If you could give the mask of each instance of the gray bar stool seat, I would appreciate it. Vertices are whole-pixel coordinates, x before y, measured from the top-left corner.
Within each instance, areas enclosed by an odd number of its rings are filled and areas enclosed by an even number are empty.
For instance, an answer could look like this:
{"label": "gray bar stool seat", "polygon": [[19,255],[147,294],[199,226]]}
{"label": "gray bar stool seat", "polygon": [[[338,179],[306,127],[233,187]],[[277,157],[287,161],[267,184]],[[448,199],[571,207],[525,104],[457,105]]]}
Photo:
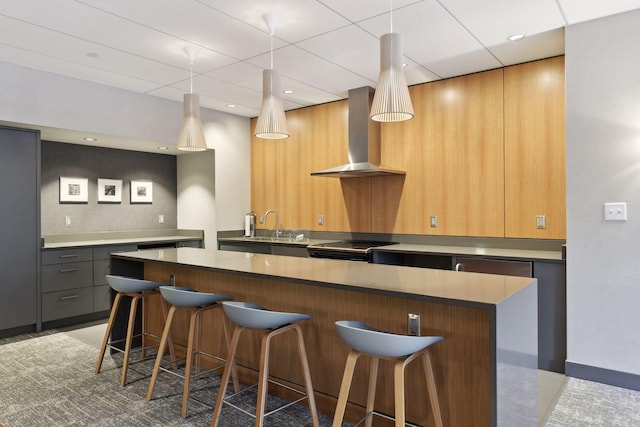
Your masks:
{"label": "gray bar stool seat", "polygon": [[[162,283],[127,277],[111,275],[106,275],[107,283],[116,293],[96,366],[96,373],[100,373],[105,353],[107,348],[120,352],[124,352],[123,362],[120,383],[124,386],[126,382],[132,345],[133,338],[150,334],[145,333],[144,322],[144,315],[143,317],[142,334],[134,336],[134,327],[136,316],[138,301],[143,301],[143,311],[145,298],[159,294],[159,287],[163,285]],[[125,347],[124,351],[116,344],[123,341],[110,339],[116,315],[120,306],[123,297],[130,297],[131,301],[130,310],[125,341]],[[170,340],[170,353],[173,362],[175,360],[174,343]],[[162,307],[164,320],[166,321],[167,315],[167,305],[163,302]],[[146,357],[146,348],[144,341],[141,349],[143,357]]]}
{"label": "gray bar stool seat", "polygon": [[420,357],[423,362],[427,387],[435,424],[439,427],[443,426],[429,349],[431,345],[443,340],[442,336],[410,336],[391,333],[378,330],[358,321],[336,321],[336,327],[339,335],[351,348],[348,356],[342,381],[333,423],[333,427],[341,426],[349,394],[353,374],[358,358],[363,354],[370,356],[371,360],[365,418],[367,427],[371,427],[373,414],[387,418],[391,418],[374,411],[374,405],[379,358],[395,360],[394,375],[395,426],[405,426],[405,401],[404,397],[405,375],[405,368],[412,361]]}
{"label": "gray bar stool seat", "polygon": [[[318,427],[319,423],[307,357],[301,327],[294,322],[305,320],[310,320],[310,316],[306,314],[271,311],[259,305],[245,302],[223,302],[224,312],[235,325],[229,355],[218,394],[211,425],[213,427],[217,426],[223,405],[227,404],[255,418],[255,426],[262,426],[265,417],[307,398],[308,404],[314,427]],[[305,393],[268,378],[270,343],[272,338],[292,330],[296,331],[299,356],[304,376],[306,395],[266,414],[265,412],[269,381],[301,394]],[[235,357],[241,334],[245,329],[260,329],[265,331],[262,336],[258,384],[258,395],[255,414],[251,414],[238,407],[229,401],[239,393],[229,396],[225,396],[230,373],[230,368]]]}
{"label": "gray bar stool seat", "polygon": [[[195,360],[195,375],[201,375],[222,368],[223,364],[205,372],[201,372],[201,354],[222,362],[226,361],[221,357],[201,351],[200,344],[202,333],[202,313],[209,310],[221,308],[220,301],[234,299],[228,295],[200,292],[187,288],[171,286],[161,286],[159,289],[164,301],[170,305],[159,347],[150,383],[148,389],[146,399],[151,400],[158,374],[160,370],[174,374],[184,378],[181,414],[183,418],[187,416],[188,403],[194,358]],[[172,370],[162,367],[162,361],[167,344],[171,339],[171,331],[175,313],[179,309],[184,309],[190,311],[190,318],[187,347],[185,358],[185,375],[177,375],[175,363]],[[228,321],[223,314],[222,322],[228,350],[230,342],[230,335]],[[237,391],[239,387],[235,365],[232,367],[235,390]]]}

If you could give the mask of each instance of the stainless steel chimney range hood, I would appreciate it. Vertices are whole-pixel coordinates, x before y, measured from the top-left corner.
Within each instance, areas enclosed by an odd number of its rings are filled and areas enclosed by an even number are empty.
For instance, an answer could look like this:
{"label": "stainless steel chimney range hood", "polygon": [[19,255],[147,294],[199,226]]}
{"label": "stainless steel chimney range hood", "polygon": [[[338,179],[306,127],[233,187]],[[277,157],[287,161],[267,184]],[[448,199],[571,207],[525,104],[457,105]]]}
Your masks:
{"label": "stainless steel chimney range hood", "polygon": [[317,176],[345,178],[356,177],[376,176],[405,175],[404,171],[395,170],[381,166],[380,123],[369,119],[369,115],[374,93],[374,88],[367,86],[350,90],[348,96],[348,155],[349,163],[320,171],[312,172],[310,176]]}

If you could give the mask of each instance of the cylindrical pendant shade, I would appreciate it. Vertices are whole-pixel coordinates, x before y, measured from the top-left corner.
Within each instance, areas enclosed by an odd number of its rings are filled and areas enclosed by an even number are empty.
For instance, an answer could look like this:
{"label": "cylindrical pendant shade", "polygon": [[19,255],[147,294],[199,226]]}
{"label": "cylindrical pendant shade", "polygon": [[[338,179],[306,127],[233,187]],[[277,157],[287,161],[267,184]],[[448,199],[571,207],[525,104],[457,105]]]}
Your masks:
{"label": "cylindrical pendant shade", "polygon": [[372,105],[370,119],[381,122],[394,122],[408,120],[414,117],[414,111],[412,105],[402,64],[402,50],[400,34],[396,33],[389,33],[383,35],[380,40],[380,64],[381,66],[379,78]]}
{"label": "cylindrical pendant shade", "polygon": [[204,135],[200,118],[199,94],[184,94],[184,116],[181,131],[179,135],[177,148],[180,150],[189,151],[203,151],[207,149],[206,141]]}
{"label": "cylindrical pendant shade", "polygon": [[263,99],[260,111],[254,132],[254,136],[258,138],[269,139],[280,139],[289,137],[284,109],[282,102],[279,96],[279,84],[277,71],[272,69],[265,69],[263,72]]}

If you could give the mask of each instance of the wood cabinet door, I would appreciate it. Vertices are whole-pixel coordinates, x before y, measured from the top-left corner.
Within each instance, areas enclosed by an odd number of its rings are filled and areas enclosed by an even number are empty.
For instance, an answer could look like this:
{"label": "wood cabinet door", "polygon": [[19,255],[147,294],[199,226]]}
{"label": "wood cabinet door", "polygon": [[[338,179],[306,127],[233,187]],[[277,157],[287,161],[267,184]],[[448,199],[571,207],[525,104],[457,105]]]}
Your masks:
{"label": "wood cabinet door", "polygon": [[[416,117],[410,121],[383,125],[382,156],[384,162],[406,171],[405,178],[383,179],[374,182],[373,198],[374,232],[443,235],[502,237],[504,234],[503,103],[502,69],[410,87]],[[437,216],[437,227],[430,227],[430,216]]]}
{"label": "wood cabinet door", "polygon": [[[505,219],[505,236],[517,238],[537,238],[566,239],[566,182],[565,90],[564,56],[548,59],[505,68],[505,192],[506,196]],[[540,214],[545,217],[546,228],[537,228],[537,218]]]}

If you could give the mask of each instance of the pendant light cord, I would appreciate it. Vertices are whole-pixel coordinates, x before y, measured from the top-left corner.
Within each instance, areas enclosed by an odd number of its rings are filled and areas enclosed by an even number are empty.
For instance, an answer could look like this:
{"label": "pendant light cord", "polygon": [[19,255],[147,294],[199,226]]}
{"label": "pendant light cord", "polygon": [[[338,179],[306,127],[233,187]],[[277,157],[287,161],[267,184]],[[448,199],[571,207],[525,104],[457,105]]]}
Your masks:
{"label": "pendant light cord", "polygon": [[194,59],[190,58],[190,93],[193,94],[193,60]]}
{"label": "pendant light cord", "polygon": [[273,71],[273,37],[274,35],[272,30],[270,30],[270,67]]}
{"label": "pendant light cord", "polygon": [[393,0],[390,0],[390,33],[393,33]]}

